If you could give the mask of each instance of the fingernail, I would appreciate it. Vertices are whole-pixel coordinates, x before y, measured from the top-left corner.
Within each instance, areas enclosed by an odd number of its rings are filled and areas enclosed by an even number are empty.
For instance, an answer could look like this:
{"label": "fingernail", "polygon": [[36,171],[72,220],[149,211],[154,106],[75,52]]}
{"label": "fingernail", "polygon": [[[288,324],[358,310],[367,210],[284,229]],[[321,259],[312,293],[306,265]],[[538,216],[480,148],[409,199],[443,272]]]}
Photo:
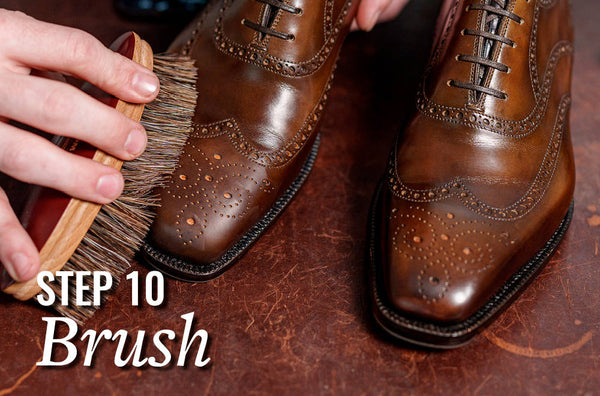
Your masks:
{"label": "fingernail", "polygon": [[125,148],[127,152],[136,157],[141,154],[144,150],[146,146],[147,141],[146,134],[143,130],[137,129],[133,129],[129,134],[125,144]]}
{"label": "fingernail", "polygon": [[372,15],[366,30],[368,32],[372,30],[376,24],[382,11],[380,10],[379,10]]}
{"label": "fingernail", "polygon": [[15,283],[14,279],[12,278],[5,268],[2,268],[0,272],[0,290],[4,290],[10,286],[14,283]]}
{"label": "fingernail", "polygon": [[104,197],[108,199],[113,200],[117,198],[120,192],[121,188],[121,181],[119,175],[105,175],[99,178],[97,185],[97,192]]}
{"label": "fingernail", "polygon": [[[15,253],[11,256],[10,261],[14,274],[13,278],[21,281],[25,279],[29,272],[31,268],[31,262],[24,253]],[[10,268],[7,268],[9,271],[10,273]]]}
{"label": "fingernail", "polygon": [[133,79],[133,86],[137,93],[145,97],[153,95],[157,91],[159,86],[159,82],[157,78],[154,74],[148,73],[144,73],[140,72],[135,75]]}

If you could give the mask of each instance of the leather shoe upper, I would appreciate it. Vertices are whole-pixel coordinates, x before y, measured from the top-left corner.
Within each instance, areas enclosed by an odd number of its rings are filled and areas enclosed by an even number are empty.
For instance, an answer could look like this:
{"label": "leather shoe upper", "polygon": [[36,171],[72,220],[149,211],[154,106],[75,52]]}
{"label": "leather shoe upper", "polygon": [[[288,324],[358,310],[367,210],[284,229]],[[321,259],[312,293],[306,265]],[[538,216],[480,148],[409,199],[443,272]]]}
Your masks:
{"label": "leather shoe upper", "polygon": [[185,148],[171,181],[161,194],[162,206],[158,211],[150,236],[154,245],[176,257],[198,265],[210,263],[219,258],[260,220],[297,177],[315,141],[317,128],[327,96],[339,50],[356,7],[356,1],[340,0],[297,0],[281,2],[277,0],[224,0],[211,3],[202,15],[183,32],[169,50],[191,56],[197,63],[199,97],[193,122],[194,130]]}
{"label": "leather shoe upper", "polygon": [[446,2],[447,13],[417,98],[417,110],[410,123],[400,136],[390,158],[380,215],[384,282],[388,298],[394,308],[408,316],[436,322],[460,322],[472,315],[487,302],[511,276],[540,250],[558,228],[572,201],[575,175],[569,130],[570,80],[573,47],[569,3],[565,0],[470,0]]}

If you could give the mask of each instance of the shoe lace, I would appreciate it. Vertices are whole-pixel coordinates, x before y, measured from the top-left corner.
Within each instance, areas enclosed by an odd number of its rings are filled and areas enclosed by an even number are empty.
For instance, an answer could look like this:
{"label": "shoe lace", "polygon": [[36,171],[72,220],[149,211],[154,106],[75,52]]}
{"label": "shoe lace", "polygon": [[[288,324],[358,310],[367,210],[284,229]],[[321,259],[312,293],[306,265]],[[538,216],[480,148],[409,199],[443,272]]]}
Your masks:
{"label": "shoe lace", "polygon": [[499,27],[503,18],[507,18],[521,24],[525,21],[514,13],[507,10],[509,0],[488,0],[486,4],[471,4],[467,6],[466,11],[479,10],[485,12],[484,17],[485,22],[482,29],[463,29],[461,34],[483,38],[483,44],[479,55],[472,55],[460,54],[455,58],[459,61],[472,63],[477,65],[477,71],[474,75],[474,81],[469,82],[453,80],[448,81],[449,85],[457,88],[475,91],[478,98],[482,94],[487,94],[504,100],[508,99],[508,95],[504,92],[499,90],[483,86],[486,77],[490,71],[495,70],[506,73],[510,73],[510,68],[508,65],[492,60],[491,55],[495,46],[504,44],[516,48],[516,43],[508,38],[498,34]]}
{"label": "shoe lace", "polygon": [[294,34],[288,34],[272,29],[271,26],[279,10],[287,12],[296,15],[301,15],[303,11],[299,8],[286,4],[279,0],[253,0],[265,4],[269,6],[261,19],[260,24],[246,19],[242,19],[242,24],[247,27],[255,30],[261,34],[261,39],[267,36],[271,36],[290,41],[296,40]]}

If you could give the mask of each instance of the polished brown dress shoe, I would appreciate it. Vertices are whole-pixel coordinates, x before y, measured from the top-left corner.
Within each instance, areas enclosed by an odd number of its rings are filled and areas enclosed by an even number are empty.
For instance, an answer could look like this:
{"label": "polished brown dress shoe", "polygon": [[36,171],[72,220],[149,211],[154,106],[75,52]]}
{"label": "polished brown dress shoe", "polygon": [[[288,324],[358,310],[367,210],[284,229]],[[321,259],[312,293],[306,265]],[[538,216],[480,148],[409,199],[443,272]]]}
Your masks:
{"label": "polished brown dress shoe", "polygon": [[340,49],[358,4],[357,0],[237,0],[222,0],[211,3],[196,21],[180,35],[170,50],[189,56],[196,61],[198,72],[197,88],[199,95],[194,120],[194,130],[185,148],[171,181],[161,194],[162,203],[144,250],[145,256],[151,264],[176,278],[192,281],[202,281],[216,277],[244,253],[287,205],[306,179],[315,159],[319,143],[318,129]]}
{"label": "polished brown dress shoe", "polygon": [[573,37],[568,0],[453,0],[447,3],[447,12],[419,93],[415,113],[392,152],[386,174],[375,195],[370,222],[370,285],[375,319],[389,333],[408,342],[431,347],[450,348],[466,343],[505,306],[527,283],[555,251],[567,228],[571,217],[575,175],[569,128],[570,88]]}

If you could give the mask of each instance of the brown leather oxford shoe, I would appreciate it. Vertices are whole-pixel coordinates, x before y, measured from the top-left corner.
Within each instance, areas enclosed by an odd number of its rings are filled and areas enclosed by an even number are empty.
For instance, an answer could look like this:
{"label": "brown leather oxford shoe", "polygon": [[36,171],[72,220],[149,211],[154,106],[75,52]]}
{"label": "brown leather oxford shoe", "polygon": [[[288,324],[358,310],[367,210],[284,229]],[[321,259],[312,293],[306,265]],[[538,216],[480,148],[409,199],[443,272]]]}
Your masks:
{"label": "brown leather oxford shoe", "polygon": [[569,130],[570,86],[573,40],[568,0],[452,0],[428,67],[418,96],[416,114],[400,136],[392,153],[386,175],[376,193],[371,214],[370,257],[371,289],[375,318],[384,329],[395,336],[415,344],[449,349],[465,343],[523,288],[556,249],[568,226],[571,216],[575,174]]}
{"label": "brown leather oxford shoe", "polygon": [[245,252],[286,206],[306,179],[315,159],[319,143],[318,128],[342,42],[347,33],[358,2],[354,0],[237,0],[220,0],[212,3],[198,19],[180,35],[170,50],[188,55],[197,62],[199,97],[194,118],[194,131],[187,144],[171,181],[161,194],[162,203],[144,250],[146,257],[152,265],[177,278],[193,281],[202,281],[216,277]]}

